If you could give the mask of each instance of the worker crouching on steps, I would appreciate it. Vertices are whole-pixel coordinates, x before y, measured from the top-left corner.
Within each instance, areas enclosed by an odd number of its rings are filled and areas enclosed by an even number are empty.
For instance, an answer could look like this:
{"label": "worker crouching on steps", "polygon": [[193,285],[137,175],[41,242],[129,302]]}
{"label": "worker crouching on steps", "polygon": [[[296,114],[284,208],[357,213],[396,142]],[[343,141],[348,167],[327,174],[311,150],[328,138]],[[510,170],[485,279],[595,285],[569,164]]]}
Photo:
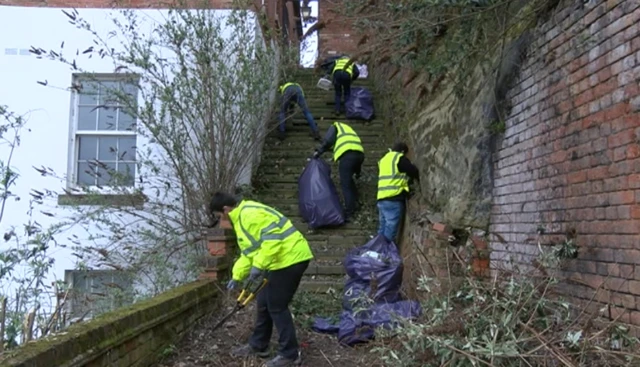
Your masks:
{"label": "worker crouching on steps", "polygon": [[396,241],[397,232],[405,211],[405,202],[409,193],[409,178],[419,180],[419,172],[417,167],[405,156],[408,152],[408,146],[402,142],[396,142],[392,148],[379,162],[379,170],[377,200],[377,205],[379,213],[379,227],[378,234],[382,234],[390,241]]}
{"label": "worker crouching on steps", "polygon": [[343,96],[345,106],[350,97],[352,81],[357,79],[359,76],[359,69],[354,64],[349,57],[344,56],[334,61],[335,63],[332,72],[332,81],[334,88],[334,93],[335,115],[339,116],[342,110],[341,105],[341,100]]}
{"label": "worker crouching on steps", "polygon": [[269,358],[269,344],[274,323],[279,335],[277,356],[266,363],[266,367],[279,367],[299,365],[301,361],[294,323],[289,309],[289,305],[313,256],[312,252],[305,238],[293,225],[289,219],[271,207],[254,201],[244,200],[239,202],[230,194],[219,192],[214,194],[210,204],[211,213],[222,213],[227,215],[235,231],[241,255],[232,268],[232,278],[227,285],[227,289],[238,289],[241,282],[248,277],[251,282],[259,281],[266,277],[268,282],[264,289],[257,294],[257,318],[255,327],[248,343],[233,350],[230,355],[237,357],[257,356],[263,358]]}
{"label": "worker crouching on steps", "polygon": [[354,130],[347,124],[340,122],[334,122],[327,131],[322,145],[316,149],[313,158],[318,158],[326,151],[333,148],[333,155],[334,161],[338,161],[340,182],[345,204],[345,221],[349,221],[356,211],[358,203],[358,192],[353,176],[360,177],[362,165],[364,161],[364,151],[361,140]]}
{"label": "worker crouching on steps", "polygon": [[317,126],[311,113],[307,105],[302,87],[297,83],[288,82],[279,87],[279,91],[281,94],[281,107],[279,117],[280,124],[279,125],[279,133],[278,138],[283,141],[286,137],[286,117],[287,111],[293,103],[296,103],[301,109],[306,120],[311,130],[311,136],[316,140],[321,140],[321,139]]}

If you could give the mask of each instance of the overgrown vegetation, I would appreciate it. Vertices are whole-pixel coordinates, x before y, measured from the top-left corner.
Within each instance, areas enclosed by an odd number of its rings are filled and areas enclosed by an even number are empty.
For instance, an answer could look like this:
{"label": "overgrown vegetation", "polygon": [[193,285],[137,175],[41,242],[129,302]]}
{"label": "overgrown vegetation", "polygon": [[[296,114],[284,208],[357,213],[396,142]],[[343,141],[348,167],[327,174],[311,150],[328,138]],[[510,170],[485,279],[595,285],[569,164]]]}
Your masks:
{"label": "overgrown vegetation", "polygon": [[491,279],[480,279],[465,275],[461,284],[450,292],[442,294],[434,290],[446,280],[421,276],[418,282],[418,289],[423,295],[424,318],[416,322],[401,322],[402,326],[392,331],[379,330],[377,344],[372,352],[378,353],[387,365],[404,366],[634,366],[640,363],[640,356],[637,352],[640,341],[631,335],[629,327],[614,320],[607,319],[606,306],[597,314],[591,313],[593,299],[580,305],[575,305],[554,293],[554,287],[563,280],[553,273],[563,262],[575,257],[576,249],[571,238],[546,250],[540,245],[535,270],[498,271]]}
{"label": "overgrown vegetation", "polygon": [[[58,196],[57,187],[31,192],[27,223],[15,226],[3,225],[5,242],[10,242],[9,249],[0,251],[0,304],[3,346],[10,348],[68,325],[65,306],[71,300],[90,300],[86,313],[76,321],[108,311],[135,300],[158,294],[172,287],[193,280],[200,272],[204,250],[202,232],[216,222],[205,209],[211,194],[218,190],[232,191],[249,180],[259,160],[259,155],[273,115],[277,86],[282,71],[298,61],[297,50],[283,49],[281,34],[263,19],[264,14],[250,12],[249,1],[237,0],[232,11],[193,10],[177,7],[162,14],[156,10],[115,10],[110,13],[111,28],[105,30],[101,24],[94,24],[79,11],[63,11],[62,17],[91,41],[77,46],[77,40],[61,40],[59,45],[32,45],[31,53],[44,60],[68,65],[75,77],[66,85],[53,85],[46,80],[38,81],[45,88],[68,90],[72,96],[98,102],[88,113],[106,120],[103,137],[126,129],[136,142],[124,147],[120,142],[104,146],[99,150],[110,157],[106,161],[97,153],[87,159],[87,167],[78,164],[68,176],[32,162],[38,173],[67,188],[64,204],[72,203],[65,218],[50,208]],[[90,290],[69,292],[68,285],[61,281],[50,284],[54,260],[53,246],[64,247],[77,259],[77,270],[115,270],[116,274],[132,278],[133,286],[125,288],[115,282],[106,285],[97,293]],[[20,174],[10,162],[26,120],[3,107],[0,111],[2,122],[0,136],[9,149],[9,156],[0,162],[1,188],[0,223],[3,218],[5,203],[20,200],[12,190]],[[112,161],[130,161],[119,170]],[[76,137],[76,150],[88,141]],[[72,235],[63,232],[73,225],[75,229]],[[37,207],[48,200],[48,210]],[[56,222],[46,227],[42,218]],[[65,233],[65,244],[55,241]],[[74,312],[86,308],[74,303]],[[103,77],[105,72],[112,74],[107,82]]]}

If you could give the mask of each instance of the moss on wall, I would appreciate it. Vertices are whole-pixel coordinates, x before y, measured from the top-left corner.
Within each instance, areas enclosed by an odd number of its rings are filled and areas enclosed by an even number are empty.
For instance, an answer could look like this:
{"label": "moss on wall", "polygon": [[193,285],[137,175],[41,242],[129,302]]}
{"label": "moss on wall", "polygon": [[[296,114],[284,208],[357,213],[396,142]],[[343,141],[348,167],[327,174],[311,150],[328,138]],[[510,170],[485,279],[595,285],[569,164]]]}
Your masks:
{"label": "moss on wall", "polygon": [[[520,66],[526,58],[527,48],[532,39],[530,32],[540,18],[544,18],[558,2],[554,0],[513,1],[496,8],[496,16],[492,23],[483,22],[470,30],[466,21],[449,24],[447,32],[432,48],[433,54],[428,65],[444,64],[447,71],[438,75],[430,68],[416,69],[408,65],[392,61],[380,62],[372,70],[380,98],[378,105],[389,118],[389,125],[396,135],[409,142],[412,149],[411,157],[421,170],[420,193],[421,207],[441,215],[445,221],[457,227],[487,228],[489,221],[493,180],[493,160],[492,153],[504,130],[504,121],[510,110],[507,92],[516,80]],[[462,27],[476,43],[466,59],[460,57],[461,50],[448,52],[447,47],[455,47],[461,36],[456,27]],[[502,29],[491,37],[485,37],[491,28]],[[512,19],[504,19],[498,14],[516,14]],[[435,54],[443,58],[439,62]]]}

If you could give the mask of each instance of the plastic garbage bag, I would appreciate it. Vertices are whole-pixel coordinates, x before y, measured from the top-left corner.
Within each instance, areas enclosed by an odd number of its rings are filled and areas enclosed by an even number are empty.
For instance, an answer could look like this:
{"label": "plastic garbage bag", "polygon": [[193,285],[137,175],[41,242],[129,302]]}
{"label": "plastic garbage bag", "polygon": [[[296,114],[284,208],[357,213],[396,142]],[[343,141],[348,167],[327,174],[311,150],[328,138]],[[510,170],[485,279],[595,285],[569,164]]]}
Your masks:
{"label": "plastic garbage bag", "polygon": [[299,213],[311,228],[317,228],[327,226],[338,226],[344,223],[344,214],[335,185],[331,179],[331,169],[326,162],[318,158],[313,158],[308,163],[298,180],[299,194]]}
{"label": "plastic garbage bag", "polygon": [[349,98],[346,102],[346,118],[349,119],[372,120],[374,116],[374,112],[373,97],[371,93],[368,89],[361,87],[352,87]]}
{"label": "plastic garbage bag", "polygon": [[411,319],[417,317],[423,312],[419,302],[413,301],[401,300],[400,290],[403,270],[402,260],[395,244],[389,241],[382,235],[378,235],[363,246],[352,250],[347,256],[344,263],[349,279],[346,284],[343,299],[343,310],[337,323],[330,319],[317,317],[312,327],[314,331],[325,333],[336,334],[340,343],[349,346],[367,341],[374,338],[376,328],[381,327],[392,329],[400,319]]}
{"label": "plastic garbage bag", "polygon": [[[343,308],[349,310],[365,302],[384,302],[388,303],[400,300],[400,289],[402,284],[403,272],[402,259],[395,244],[389,241],[382,235],[378,235],[363,246],[355,249],[348,253],[344,262],[346,272],[349,277],[346,283],[343,298]],[[367,256],[376,252],[377,258]]]}

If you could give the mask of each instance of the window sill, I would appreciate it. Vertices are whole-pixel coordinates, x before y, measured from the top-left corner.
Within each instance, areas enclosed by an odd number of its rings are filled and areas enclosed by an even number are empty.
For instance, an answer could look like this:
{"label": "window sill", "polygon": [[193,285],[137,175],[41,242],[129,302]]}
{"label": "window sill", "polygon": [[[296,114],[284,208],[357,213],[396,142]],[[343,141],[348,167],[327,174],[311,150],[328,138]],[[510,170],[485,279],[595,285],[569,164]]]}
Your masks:
{"label": "window sill", "polygon": [[58,194],[58,205],[63,206],[97,206],[120,207],[133,207],[137,209],[142,209],[143,205],[147,201],[147,197],[143,194],[139,193],[127,194],[84,194]]}

